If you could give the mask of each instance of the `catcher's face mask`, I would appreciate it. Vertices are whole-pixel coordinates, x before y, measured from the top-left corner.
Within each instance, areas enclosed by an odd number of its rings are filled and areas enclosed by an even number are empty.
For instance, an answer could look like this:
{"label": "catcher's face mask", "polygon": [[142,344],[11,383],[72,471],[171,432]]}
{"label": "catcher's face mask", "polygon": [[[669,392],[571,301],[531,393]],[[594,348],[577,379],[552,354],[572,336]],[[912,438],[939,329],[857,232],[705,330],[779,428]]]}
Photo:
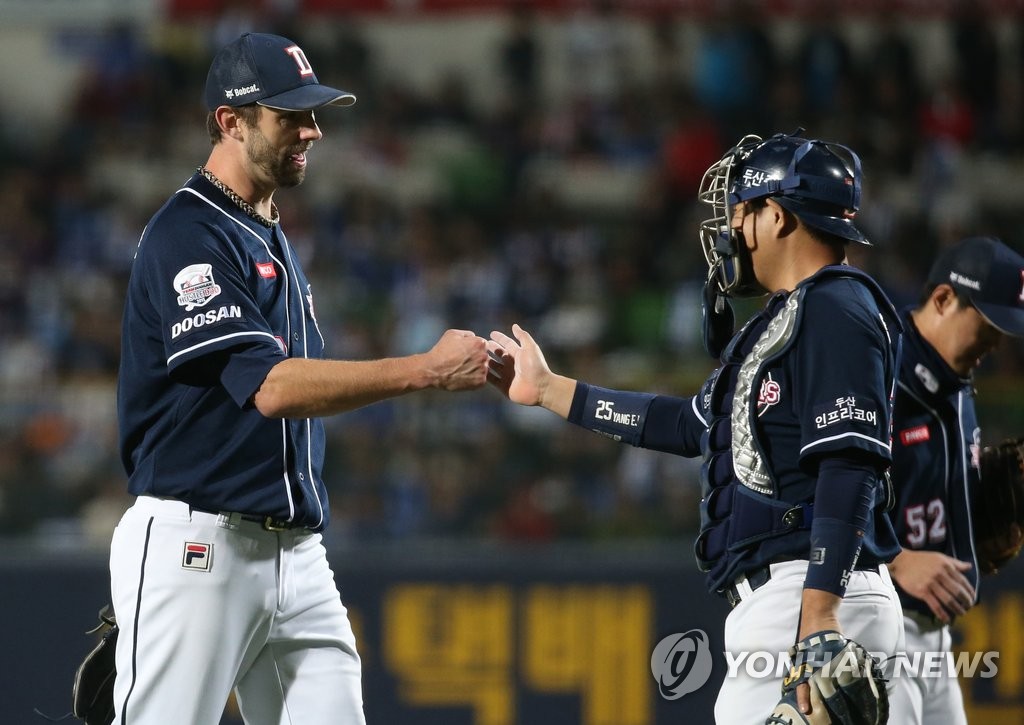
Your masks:
{"label": "catcher's face mask", "polygon": [[709,268],[707,282],[724,296],[737,297],[756,296],[763,292],[754,277],[750,257],[740,231],[732,227],[734,208],[730,193],[734,180],[734,175],[740,163],[761,140],[759,136],[747,135],[706,171],[698,193],[698,200],[711,206],[712,216],[701,223],[699,234],[705,258]]}

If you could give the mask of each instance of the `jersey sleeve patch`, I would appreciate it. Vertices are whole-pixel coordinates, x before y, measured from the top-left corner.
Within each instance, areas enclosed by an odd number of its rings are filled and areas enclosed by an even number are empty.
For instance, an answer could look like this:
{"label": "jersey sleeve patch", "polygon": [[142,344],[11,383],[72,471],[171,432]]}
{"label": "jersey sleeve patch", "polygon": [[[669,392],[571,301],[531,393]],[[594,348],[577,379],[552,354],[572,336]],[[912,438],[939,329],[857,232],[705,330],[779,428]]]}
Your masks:
{"label": "jersey sleeve patch", "polygon": [[814,410],[814,428],[819,431],[844,422],[861,422],[876,426],[879,419],[879,415],[876,405],[870,402],[862,405],[854,395],[846,395],[835,399],[834,403],[818,406]]}
{"label": "jersey sleeve patch", "polygon": [[206,305],[221,293],[222,289],[214,280],[212,263],[200,263],[187,266],[178,272],[173,279],[173,287],[178,293],[177,304],[189,311]]}

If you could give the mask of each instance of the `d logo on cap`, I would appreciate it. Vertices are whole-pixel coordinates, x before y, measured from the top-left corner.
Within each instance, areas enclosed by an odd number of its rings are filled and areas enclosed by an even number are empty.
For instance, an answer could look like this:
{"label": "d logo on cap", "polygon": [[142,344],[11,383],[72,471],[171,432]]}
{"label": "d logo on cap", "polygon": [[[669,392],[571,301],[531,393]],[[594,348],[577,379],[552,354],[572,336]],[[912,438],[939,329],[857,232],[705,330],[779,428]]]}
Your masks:
{"label": "d logo on cap", "polygon": [[246,33],[219,51],[213,59],[207,78],[205,97],[207,107],[211,111],[222,105],[238,106],[256,103],[267,107],[290,111],[312,110],[327,105],[347,106],[355,102],[356,98],[352,93],[327,86],[319,82],[305,53],[295,42],[277,35],[256,33]]}

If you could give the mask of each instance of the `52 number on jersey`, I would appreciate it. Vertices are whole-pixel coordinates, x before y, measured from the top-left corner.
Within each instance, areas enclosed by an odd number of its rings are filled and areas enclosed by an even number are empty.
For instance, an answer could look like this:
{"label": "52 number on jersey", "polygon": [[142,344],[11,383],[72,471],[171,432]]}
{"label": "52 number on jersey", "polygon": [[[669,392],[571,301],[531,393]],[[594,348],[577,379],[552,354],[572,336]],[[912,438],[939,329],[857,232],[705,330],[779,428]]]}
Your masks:
{"label": "52 number on jersey", "polygon": [[947,535],[947,529],[945,521],[946,515],[944,503],[941,499],[935,498],[927,503],[907,507],[904,512],[907,529],[906,538],[907,545],[914,548],[920,547],[926,544],[944,543]]}

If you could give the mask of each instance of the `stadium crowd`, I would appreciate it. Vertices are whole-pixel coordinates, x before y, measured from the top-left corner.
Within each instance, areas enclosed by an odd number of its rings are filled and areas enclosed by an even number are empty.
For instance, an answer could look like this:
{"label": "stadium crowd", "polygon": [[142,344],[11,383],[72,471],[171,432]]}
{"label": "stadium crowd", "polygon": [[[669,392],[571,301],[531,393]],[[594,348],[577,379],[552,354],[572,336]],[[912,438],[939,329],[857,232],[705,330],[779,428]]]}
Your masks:
{"label": "stadium crowd", "polygon": [[[636,71],[615,5],[604,1],[588,12],[557,17],[509,11],[505,35],[488,59],[501,79],[497,103],[482,103],[456,71],[427,93],[379,66],[373,42],[345,18],[307,23],[245,4],[193,29],[171,23],[159,29],[120,24],[89,36],[89,62],[57,130],[41,138],[16,125],[0,107],[0,190],[8,203],[0,250],[0,534],[55,546],[107,546],[112,526],[128,502],[117,452],[114,398],[123,293],[138,235],[156,206],[207,154],[199,84],[213,48],[242,29],[261,29],[301,42],[323,81],[354,91],[360,100],[353,108],[320,116],[326,138],[312,150],[307,192],[276,196],[289,237],[305,256],[331,358],[365,358],[421,351],[447,327],[469,328],[482,335],[518,322],[542,339],[558,370],[621,387],[691,393],[713,365],[700,346],[699,292],[706,270],[697,239],[696,191],[704,170],[743,134],[810,129],[816,137],[839,140],[862,153],[871,212],[859,220],[876,244],[853,258],[879,278],[899,306],[912,302],[936,250],[966,234],[992,233],[1021,250],[1024,236],[1014,217],[1024,150],[1024,19],[965,12],[946,19],[951,71],[937,80],[927,73],[907,18],[879,17],[868,48],[853,45],[823,3],[810,3],[782,45],[751,2],[721,17],[651,19],[647,33],[657,59],[652,73]],[[630,449],[505,404],[495,390],[442,398],[395,399],[328,421],[333,518],[328,541],[469,537],[522,540],[684,536],[696,526],[699,462]],[[979,373],[995,383],[1020,375],[1024,354],[1008,344]],[[545,90],[546,71],[555,63],[566,63],[572,92],[554,97]],[[699,22],[698,46],[681,48],[679,28]],[[997,416],[984,422],[990,438],[1021,422]],[[555,57],[540,39],[560,34],[565,52]],[[998,42],[995,25],[1012,21],[1012,43]],[[169,106],[171,98],[195,97],[195,106]]]}

